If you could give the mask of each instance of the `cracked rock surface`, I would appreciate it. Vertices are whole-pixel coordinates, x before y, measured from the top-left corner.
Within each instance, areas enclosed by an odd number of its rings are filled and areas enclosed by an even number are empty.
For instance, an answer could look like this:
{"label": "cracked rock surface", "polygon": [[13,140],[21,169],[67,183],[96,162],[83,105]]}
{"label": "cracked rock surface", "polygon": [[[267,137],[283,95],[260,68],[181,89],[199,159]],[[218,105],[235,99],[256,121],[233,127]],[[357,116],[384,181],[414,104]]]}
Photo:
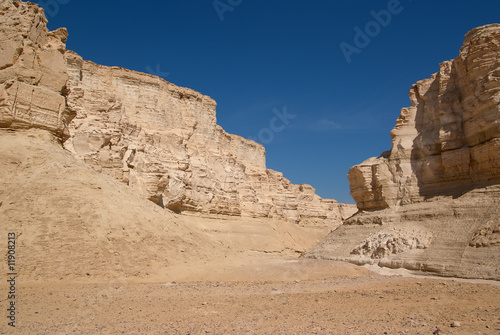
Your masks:
{"label": "cracked rock surface", "polygon": [[0,7],[0,127],[17,128],[38,128],[47,130],[64,140],[69,137],[68,124],[74,116],[74,112],[66,104],[68,74],[64,58],[65,44],[68,33],[64,28],[49,32],[46,26],[47,22],[43,11],[36,6],[18,1],[1,1]]}
{"label": "cracked rock surface", "polygon": [[216,101],[188,88],[179,87],[158,77],[121,68],[102,66],[83,59],[75,53],[66,49],[65,44],[68,33],[64,28],[48,32],[44,11],[35,4],[9,0],[4,0],[0,7],[0,127],[14,129],[36,128],[48,130],[61,139],[66,149],[98,171],[128,185],[140,195],[165,208],[178,212],[193,212],[211,215],[280,219],[304,225],[334,228],[355,212],[355,206],[339,204],[334,200],[320,198],[309,184],[294,185],[280,173],[266,168],[264,146],[225,131],[216,123]]}
{"label": "cracked rock surface", "polygon": [[412,107],[403,108],[394,128],[391,132],[392,142],[392,149],[377,158],[370,158],[362,163],[351,168],[348,175],[352,195],[360,210],[373,210],[412,203],[444,195],[459,196],[473,189],[500,183],[500,24],[493,24],[472,29],[465,37],[463,46],[455,59],[441,63],[439,71],[427,79],[422,80],[413,85],[409,93]]}
{"label": "cracked rock surface", "polygon": [[476,278],[500,279],[500,245],[499,241],[500,195],[500,24],[493,24],[472,29],[466,36],[458,57],[440,64],[440,70],[429,78],[417,82],[410,90],[411,107],[403,108],[392,132],[392,149],[376,158],[371,158],[351,168],[348,175],[352,196],[356,200],[359,211],[318,245],[308,251],[307,257],[344,260],[358,264],[376,264],[391,268],[404,268],[419,272],[429,272],[440,275]]}

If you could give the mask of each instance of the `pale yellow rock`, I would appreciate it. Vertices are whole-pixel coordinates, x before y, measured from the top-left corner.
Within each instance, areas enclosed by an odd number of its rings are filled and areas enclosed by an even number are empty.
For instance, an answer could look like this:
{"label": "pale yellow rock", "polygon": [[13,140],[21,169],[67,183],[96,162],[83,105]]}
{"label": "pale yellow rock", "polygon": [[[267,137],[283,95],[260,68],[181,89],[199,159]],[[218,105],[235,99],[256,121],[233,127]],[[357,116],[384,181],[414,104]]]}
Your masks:
{"label": "pale yellow rock", "polygon": [[442,63],[439,72],[413,85],[410,95],[413,107],[403,108],[392,132],[392,150],[351,168],[348,175],[352,194],[360,210],[318,245],[308,251],[307,257],[342,260],[360,264],[377,264],[384,267],[409,269],[418,273],[429,272],[440,275],[500,280],[500,28],[499,24],[475,28],[467,34],[459,56],[453,60]]}
{"label": "pale yellow rock", "polygon": [[165,207],[175,211],[191,211],[209,214],[277,218],[308,225],[327,225],[333,228],[341,224],[343,214],[336,201],[321,199],[310,185],[294,185],[278,172],[266,169],[264,146],[236,135],[229,134],[216,124],[216,104],[214,100],[190,89],[179,87],[155,76],[115,67],[102,66],[83,60],[73,52],[66,52],[65,56],[68,66],[70,92],[67,104],[78,114],[70,126],[71,137],[64,146],[99,171],[108,174],[130,186],[144,196]]}
{"label": "pale yellow rock", "polygon": [[198,215],[179,215],[161,208],[140,196],[134,190],[106,175],[97,172],[62,148],[59,139],[46,131],[38,129],[10,131],[0,128],[0,236],[16,233],[16,269],[24,283],[36,281],[45,282],[80,282],[85,281],[115,283],[127,281],[153,279],[163,283],[176,266],[185,267],[194,271],[208,266],[207,262],[218,262],[228,265],[227,258],[247,253],[292,255],[302,252],[313,245],[328,232],[326,228],[302,227],[294,223],[270,219],[227,217],[215,219]]}
{"label": "pale yellow rock", "polygon": [[332,232],[321,242],[306,252],[305,257],[323,259],[340,260],[358,264],[376,264],[382,267],[407,269],[419,274],[431,273],[437,275],[500,280],[500,232],[498,222],[500,215],[500,184],[476,189],[456,198],[442,197],[438,200],[418,202],[394,208],[388,208],[381,210],[360,212],[349,219],[341,226]]}
{"label": "pale yellow rock", "polygon": [[392,150],[377,159],[371,159],[351,168],[348,176],[351,187],[351,193],[360,210],[368,210],[379,209],[416,202],[444,194],[457,196],[476,187],[500,183],[500,25],[494,24],[474,29],[465,36],[464,44],[457,59],[440,63],[440,71],[427,79],[417,82],[410,91],[410,97],[413,107],[403,108],[392,132]]}
{"label": "pale yellow rock", "polygon": [[303,225],[335,228],[355,211],[352,206],[339,204],[333,200],[321,199],[310,185],[294,185],[280,173],[266,168],[264,147],[250,140],[226,133],[216,122],[216,101],[188,88],[179,87],[158,77],[121,68],[103,66],[84,60],[74,52],[66,50],[65,45],[68,34],[64,27],[50,33],[46,27],[47,21],[42,10],[35,4],[6,0],[0,6],[0,30],[5,38],[0,43],[0,127],[17,129],[24,128],[38,128],[48,130],[62,139],[65,148],[100,172],[107,174],[131,187],[137,194],[173,211],[220,215],[272,218],[290,221]]}
{"label": "pale yellow rock", "polygon": [[360,255],[374,259],[386,258],[393,254],[398,254],[414,250],[427,248],[429,246],[432,239],[432,234],[428,231],[424,231],[420,229],[413,229],[409,230],[392,228],[393,229],[383,230],[371,235],[363,241],[351,251],[351,254]]}
{"label": "pale yellow rock", "polygon": [[47,21],[42,10],[35,5],[18,1],[5,0],[0,3],[0,33],[2,37],[0,44],[0,126],[11,128],[39,128],[48,130],[64,140],[70,136],[67,127],[75,113],[66,107],[66,85],[68,77],[64,55],[67,32],[64,28],[49,32],[46,26]]}

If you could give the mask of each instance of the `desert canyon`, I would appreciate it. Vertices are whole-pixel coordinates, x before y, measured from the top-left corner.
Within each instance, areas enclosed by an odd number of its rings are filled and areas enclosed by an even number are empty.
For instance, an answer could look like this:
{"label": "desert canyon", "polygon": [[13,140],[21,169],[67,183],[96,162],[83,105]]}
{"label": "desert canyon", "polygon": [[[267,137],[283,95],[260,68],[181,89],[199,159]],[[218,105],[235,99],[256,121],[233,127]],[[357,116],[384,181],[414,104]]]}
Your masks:
{"label": "desert canyon", "polygon": [[[31,2],[4,0],[0,4],[0,235],[4,239],[0,301],[3,312],[0,334],[490,334],[500,333],[500,24],[492,24],[470,30],[456,59],[440,63],[438,72],[414,84],[409,93],[412,107],[403,108],[392,132],[392,149],[351,168],[348,177],[356,206],[318,197],[313,186],[292,184],[284,175],[267,168],[263,145],[225,131],[217,124],[215,100],[198,92],[172,84],[159,77],[122,68],[98,65],[66,49],[67,29],[48,30],[44,10]],[[6,247],[9,234],[15,234],[15,249]],[[7,316],[15,300],[15,325]],[[15,263],[9,263],[9,250],[15,250]],[[7,281],[15,271],[15,285]],[[15,287],[16,298],[7,293]]]}

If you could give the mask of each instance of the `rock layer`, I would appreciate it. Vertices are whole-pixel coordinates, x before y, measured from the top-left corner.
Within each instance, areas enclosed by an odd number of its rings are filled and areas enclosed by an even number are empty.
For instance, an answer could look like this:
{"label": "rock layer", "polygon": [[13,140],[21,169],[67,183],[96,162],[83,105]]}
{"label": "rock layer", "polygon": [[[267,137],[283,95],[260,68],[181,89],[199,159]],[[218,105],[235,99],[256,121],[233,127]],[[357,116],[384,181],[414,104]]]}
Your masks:
{"label": "rock layer", "polygon": [[222,215],[277,218],[302,224],[335,227],[355,211],[352,206],[339,204],[334,200],[321,199],[310,185],[294,185],[280,173],[266,168],[264,146],[224,131],[216,122],[216,104],[214,100],[190,89],[176,86],[158,77],[121,68],[102,66],[84,60],[75,53],[64,48],[67,35],[65,28],[49,33],[43,11],[35,4],[6,0],[1,5],[0,28],[6,38],[0,42],[0,127],[15,129],[35,127],[51,131],[63,141],[65,147],[96,170],[109,175],[128,185],[142,196],[170,210]]}
{"label": "rock layer", "polygon": [[351,192],[360,210],[319,244],[307,252],[306,257],[343,260],[359,264],[373,264],[393,268],[404,268],[419,272],[429,272],[440,275],[500,280],[500,46],[500,25],[496,24],[477,28],[467,34],[459,56],[453,60],[442,63],[439,72],[413,85],[410,94],[413,107],[403,108],[392,133],[392,150],[351,168],[348,175],[351,186]]}
{"label": "rock layer", "polygon": [[371,158],[360,164],[351,168],[348,175],[352,195],[360,210],[384,209],[391,206],[412,203],[444,194],[458,196],[475,188],[500,183],[500,25],[493,24],[474,29],[467,34],[458,57],[440,64],[440,70],[429,78],[416,83],[410,90],[411,107],[403,108],[392,132],[392,149],[377,158]]}
{"label": "rock layer", "polygon": [[[57,138],[43,130],[33,129],[11,131],[0,128],[0,236],[16,233],[16,271],[24,283],[35,281],[47,282],[76,281],[116,283],[138,280],[156,280],[163,283],[173,267],[186,266],[193,270],[193,262],[203,269],[207,262],[222,261],[235,254],[241,255],[251,250],[255,253],[291,254],[299,253],[312,246],[327,233],[325,228],[301,227],[295,223],[266,219],[226,217],[222,219],[207,218],[196,215],[179,215],[163,209],[137,194],[134,190],[106,175],[97,172],[62,148]],[[9,273],[6,260],[1,267],[2,272]]]}
{"label": "rock layer", "polygon": [[64,140],[69,137],[67,126],[75,114],[66,106],[67,84],[68,77],[66,63],[63,56],[65,51],[65,42],[68,34],[64,27],[50,33],[46,27],[47,21],[43,11],[35,5],[18,1],[13,2],[9,0],[0,2],[0,127],[21,128],[39,128],[49,130]]}
{"label": "rock layer", "polygon": [[310,185],[294,185],[280,173],[266,168],[264,147],[250,140],[226,133],[216,122],[216,104],[214,100],[190,89],[178,87],[157,77],[120,68],[102,66],[83,60],[74,53],[68,51],[65,55],[68,66],[70,92],[67,104],[78,113],[70,126],[71,137],[64,146],[99,171],[108,174],[125,183],[156,203],[175,211],[189,211],[225,215],[278,218],[305,224],[338,226],[342,218],[341,207],[333,200],[321,199]]}
{"label": "rock layer", "polygon": [[382,267],[395,268],[404,268],[419,273],[458,277],[500,280],[500,248],[498,223],[500,216],[500,184],[472,190],[457,198],[445,197],[432,201],[425,201],[394,208],[359,213],[331,233],[320,243],[306,252],[304,257],[323,259],[340,260],[358,264],[377,264]]}

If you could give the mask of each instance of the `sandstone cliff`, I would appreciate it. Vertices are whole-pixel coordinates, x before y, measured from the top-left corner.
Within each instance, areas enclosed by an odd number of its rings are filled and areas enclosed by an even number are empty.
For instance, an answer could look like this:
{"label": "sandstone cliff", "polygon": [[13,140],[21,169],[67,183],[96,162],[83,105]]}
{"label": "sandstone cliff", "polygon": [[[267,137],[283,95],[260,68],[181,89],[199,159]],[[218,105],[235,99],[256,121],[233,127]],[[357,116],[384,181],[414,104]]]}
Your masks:
{"label": "sandstone cliff", "polygon": [[[59,139],[41,129],[15,130],[0,129],[0,235],[5,236],[12,232],[16,234],[16,269],[23,283],[34,281],[101,281],[115,283],[139,279],[165,280],[173,267],[192,265],[196,271],[196,263],[203,267],[204,262],[218,260],[223,261],[235,254],[260,253],[293,254],[302,252],[316,243],[325,233],[324,229],[313,227],[302,227],[294,223],[269,219],[226,217],[222,219],[205,218],[193,215],[179,215],[163,209],[142,197],[129,187],[104,174],[99,173],[61,147]],[[9,272],[6,260],[0,267],[5,274]]]}
{"label": "sandstone cliff", "polygon": [[0,127],[19,128],[39,128],[48,130],[64,139],[70,137],[67,127],[74,114],[66,105],[67,85],[68,76],[64,59],[65,43],[68,33],[64,28],[49,32],[46,27],[47,21],[43,12],[37,6],[8,0],[0,2]]}
{"label": "sandstone cliff", "polygon": [[331,225],[340,224],[341,217],[340,207],[335,201],[321,199],[310,185],[292,185],[281,173],[267,169],[265,163],[265,151],[262,145],[235,135],[227,134],[216,122],[216,104],[214,100],[190,89],[178,87],[157,77],[120,68],[102,66],[83,60],[73,52],[67,52],[65,56],[68,66],[70,92],[67,104],[78,113],[70,126],[71,138],[65,143],[66,147],[97,170],[110,175],[137,190],[146,197],[174,211],[190,211],[213,214],[259,217],[274,217],[309,224],[323,224],[326,220]]}
{"label": "sandstone cliff", "polygon": [[441,195],[452,195],[457,196],[475,188],[500,183],[500,25],[494,24],[474,29],[467,34],[458,57],[440,64],[440,71],[429,78],[416,83],[410,90],[411,107],[403,108],[392,132],[392,149],[377,158],[371,158],[360,164],[351,168],[348,175],[352,195],[360,210],[383,209],[391,206],[411,203]]}
{"label": "sandstone cliff", "polygon": [[344,224],[332,232],[321,242],[306,252],[304,257],[345,261],[361,265],[372,264],[395,269],[402,268],[415,272],[438,275],[500,280],[500,185],[495,185],[473,190],[459,197],[442,197],[438,200],[420,202],[394,208],[358,213]]}
{"label": "sandstone cliff", "polygon": [[348,175],[352,195],[357,202],[359,211],[318,245],[307,252],[308,257],[344,260],[360,264],[377,264],[388,267],[430,272],[441,275],[479,278],[500,279],[500,29],[500,25],[494,24],[474,29],[466,35],[459,56],[453,60],[442,63],[439,72],[413,85],[410,95],[413,107],[403,108],[392,132],[392,149],[377,158],[371,158],[351,168]]}
{"label": "sandstone cliff", "polygon": [[[105,67],[83,60],[65,47],[67,30],[48,31],[44,11],[35,4],[19,1],[3,0],[0,4],[0,231],[2,237],[13,231],[16,235],[16,254],[22,261],[18,270],[24,282],[36,280],[118,281],[167,275],[168,268],[195,261],[200,263],[238,253],[299,253],[315,244],[333,226],[340,224],[342,214],[352,208],[318,197],[310,185],[292,185],[281,173],[266,169],[264,148],[255,142],[227,133],[216,124],[214,100],[190,89],[178,87],[157,77],[114,67]],[[197,215],[178,215],[170,210],[221,215],[216,218]]]}
{"label": "sandstone cliff", "polygon": [[177,212],[187,211],[207,214],[275,218],[307,225],[335,227],[354,212],[352,206],[339,204],[333,200],[321,199],[310,185],[294,185],[280,173],[266,168],[264,147],[252,141],[225,132],[216,122],[216,104],[214,100],[190,89],[178,87],[158,77],[121,68],[101,66],[84,60],[74,52],[65,49],[67,33],[64,28],[49,33],[43,10],[35,4],[6,0],[1,5],[0,27],[4,37],[0,42],[0,127],[15,129],[38,128],[49,130],[63,140],[65,148],[100,172],[107,174],[128,185],[139,194],[161,206]]}

